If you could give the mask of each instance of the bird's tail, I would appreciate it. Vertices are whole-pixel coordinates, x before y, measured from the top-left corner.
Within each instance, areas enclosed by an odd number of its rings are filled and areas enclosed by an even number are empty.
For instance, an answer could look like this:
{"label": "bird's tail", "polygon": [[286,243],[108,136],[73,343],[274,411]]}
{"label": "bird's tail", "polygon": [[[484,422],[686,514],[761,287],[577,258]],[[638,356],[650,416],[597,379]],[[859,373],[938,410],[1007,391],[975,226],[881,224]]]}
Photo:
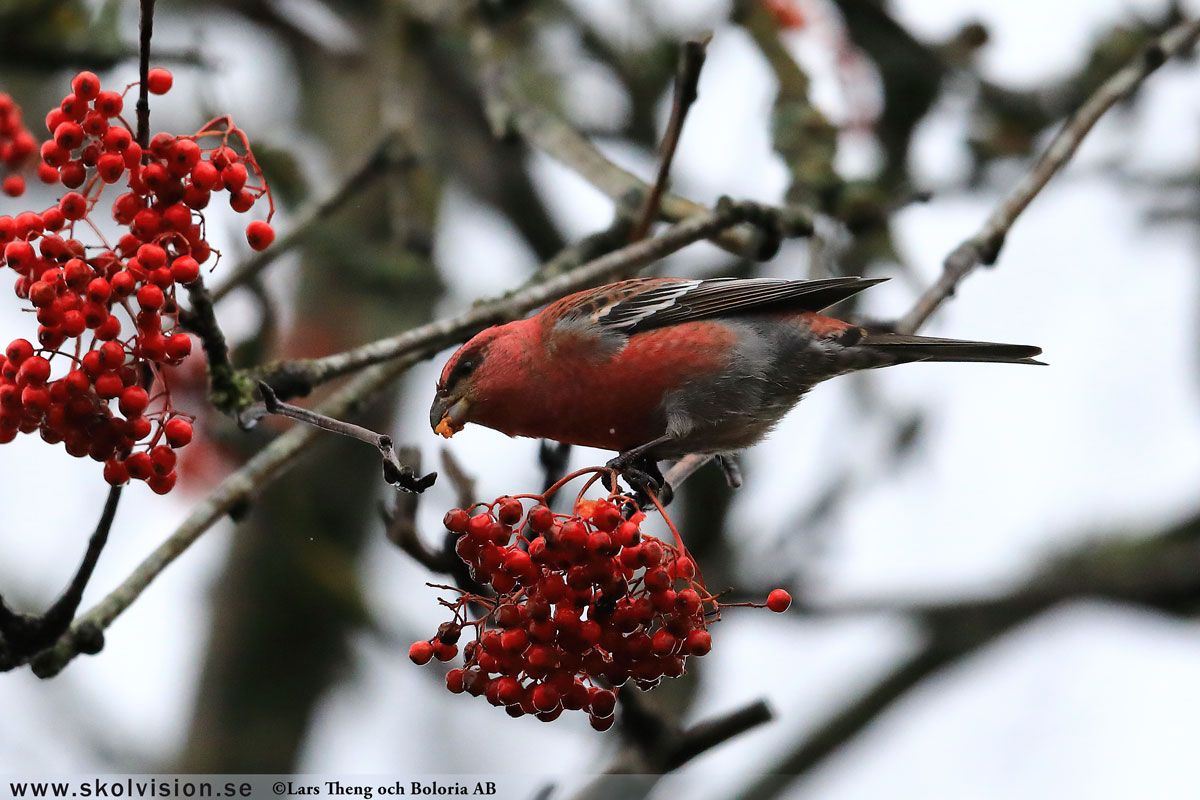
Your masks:
{"label": "bird's tail", "polygon": [[882,332],[869,332],[857,344],[872,351],[885,361],[880,366],[922,361],[959,362],[994,362],[1045,365],[1034,358],[1042,352],[1041,348],[1032,346],[940,338]]}

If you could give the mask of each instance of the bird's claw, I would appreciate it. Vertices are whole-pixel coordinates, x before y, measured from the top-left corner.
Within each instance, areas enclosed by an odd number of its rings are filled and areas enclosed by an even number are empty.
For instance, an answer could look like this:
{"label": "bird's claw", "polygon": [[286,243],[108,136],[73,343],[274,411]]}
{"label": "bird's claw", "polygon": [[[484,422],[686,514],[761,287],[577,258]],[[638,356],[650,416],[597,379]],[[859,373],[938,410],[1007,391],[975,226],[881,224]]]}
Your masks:
{"label": "bird's claw", "polygon": [[658,503],[664,506],[668,504],[673,497],[673,489],[666,482],[655,461],[644,457],[631,461],[621,454],[607,462],[604,483],[610,492],[616,490],[616,479],[619,475],[634,491],[633,499],[640,509],[655,505],[651,496],[657,497]]}

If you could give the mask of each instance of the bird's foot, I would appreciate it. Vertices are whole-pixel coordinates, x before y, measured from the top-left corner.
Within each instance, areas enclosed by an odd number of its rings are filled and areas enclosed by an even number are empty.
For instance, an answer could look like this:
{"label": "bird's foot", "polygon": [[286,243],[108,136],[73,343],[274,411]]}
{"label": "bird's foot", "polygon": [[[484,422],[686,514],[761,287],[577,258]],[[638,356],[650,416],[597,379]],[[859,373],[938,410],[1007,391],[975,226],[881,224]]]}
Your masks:
{"label": "bird's foot", "polygon": [[737,489],[741,487],[743,482],[741,469],[734,454],[730,453],[716,454],[714,458],[717,464],[722,470],[728,486],[733,489]]}
{"label": "bird's foot", "polygon": [[615,483],[618,476],[626,482],[634,492],[632,500],[642,509],[655,505],[651,495],[657,496],[659,504],[666,506],[673,497],[673,490],[665,481],[656,461],[644,456],[631,459],[622,453],[605,464],[608,471],[604,478],[605,486],[611,491],[615,490]]}

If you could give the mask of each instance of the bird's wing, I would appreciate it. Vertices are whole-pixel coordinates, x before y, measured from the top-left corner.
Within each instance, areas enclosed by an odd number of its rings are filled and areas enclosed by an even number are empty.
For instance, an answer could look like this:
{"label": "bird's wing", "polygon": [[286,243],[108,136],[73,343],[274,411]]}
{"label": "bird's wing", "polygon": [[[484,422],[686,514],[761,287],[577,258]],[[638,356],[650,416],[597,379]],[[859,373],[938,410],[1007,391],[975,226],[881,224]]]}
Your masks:
{"label": "bird's wing", "polygon": [[726,278],[695,280],[665,278],[632,279],[569,296],[547,309],[547,314],[556,326],[576,327],[582,324],[598,325],[606,331],[628,335],[660,327],[724,315],[766,311],[818,311],[886,279],[867,279],[855,277],[842,277],[808,281],[795,281],[779,279],[744,279]]}

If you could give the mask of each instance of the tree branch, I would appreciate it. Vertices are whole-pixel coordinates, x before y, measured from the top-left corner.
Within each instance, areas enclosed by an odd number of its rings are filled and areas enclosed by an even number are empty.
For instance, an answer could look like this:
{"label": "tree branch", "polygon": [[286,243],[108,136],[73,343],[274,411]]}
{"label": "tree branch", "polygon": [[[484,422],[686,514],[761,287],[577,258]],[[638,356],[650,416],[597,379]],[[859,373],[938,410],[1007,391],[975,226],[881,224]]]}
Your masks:
{"label": "tree branch", "polygon": [[68,586],[54,604],[41,616],[26,615],[12,612],[0,597],[0,671],[6,671],[26,663],[40,651],[50,646],[68,629],[81,601],[83,594],[106,543],[119,503],[123,487],[115,486],[110,488],[101,517],[90,539],[83,560]]}
{"label": "tree branch", "polygon": [[209,379],[209,400],[216,409],[229,413],[244,406],[251,401],[251,384],[236,371],[231,361],[225,336],[215,317],[214,301],[204,284],[201,277],[186,286],[190,302],[190,309],[181,310],[179,316],[180,324],[199,338],[205,354]]}
{"label": "tree branch", "polygon": [[[570,168],[619,205],[639,206],[652,189],[644,181],[610,161],[592,143],[561,119],[525,101],[513,90],[506,66],[498,55],[490,32],[480,31],[473,39],[476,55],[481,64],[480,81],[489,118],[497,137],[514,131],[530,144]],[[760,231],[745,225],[710,233],[715,244],[736,255],[761,260],[769,259],[778,251],[779,242]],[[668,191],[661,198],[661,216],[670,222],[679,222],[708,212],[704,206]],[[811,214],[805,214],[810,220],[807,236],[811,231]]]}
{"label": "tree branch", "polygon": [[313,410],[281,402],[267,383],[260,382],[258,386],[267,413],[287,417],[320,429],[359,440],[376,447],[383,461],[383,474],[387,482],[404,491],[420,494],[435,483],[437,472],[418,477],[416,470],[400,461],[393,445],[392,437],[355,424],[340,420]]}
{"label": "tree branch", "polygon": [[688,112],[698,96],[698,82],[705,59],[707,45],[711,38],[711,34],[703,38],[685,42],[681,48],[678,67],[675,79],[671,113],[660,149],[660,161],[654,184],[646,195],[637,222],[629,237],[630,241],[637,241],[645,238],[654,222],[658,217],[662,199],[667,187],[672,163]]}
{"label": "tree branch", "polygon": [[1104,82],[1066,122],[1034,165],[974,235],[962,242],[945,260],[941,277],[924,292],[913,307],[894,327],[902,333],[914,333],[944,301],[953,295],[959,283],[979,265],[994,265],[1010,229],[1020,214],[1072,157],[1095,123],[1113,106],[1130,95],[1167,60],[1192,48],[1200,36],[1200,20],[1188,20],[1174,26],[1149,46],[1135,59]]}
{"label": "tree branch", "polygon": [[136,141],[145,152],[149,146],[149,122],[148,79],[155,0],[140,0],[139,51],[139,79],[138,98],[136,106]]}

